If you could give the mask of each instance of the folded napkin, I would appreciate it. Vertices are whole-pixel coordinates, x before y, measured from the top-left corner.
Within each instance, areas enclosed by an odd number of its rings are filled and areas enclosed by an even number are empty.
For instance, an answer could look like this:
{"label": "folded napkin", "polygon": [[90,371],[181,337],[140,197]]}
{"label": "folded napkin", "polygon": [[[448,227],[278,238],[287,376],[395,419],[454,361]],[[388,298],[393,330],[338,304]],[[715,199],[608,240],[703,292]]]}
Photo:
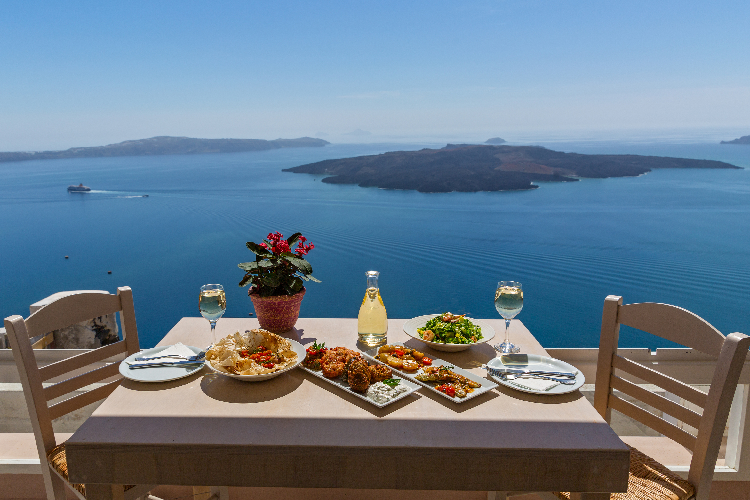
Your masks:
{"label": "folded napkin", "polygon": [[523,389],[543,392],[547,391],[561,384],[555,381],[537,378],[518,378],[512,379],[506,378],[505,380],[509,383],[517,386]]}
{"label": "folded napkin", "polygon": [[128,365],[133,366],[137,366],[145,364],[150,364],[158,362],[183,361],[190,357],[195,356],[194,352],[182,343],[177,343],[157,353],[153,353],[148,355],[144,355],[141,353],[139,357],[143,356],[148,357],[156,356],[175,355],[180,356],[180,358],[172,357],[161,358],[145,361],[127,361]]}

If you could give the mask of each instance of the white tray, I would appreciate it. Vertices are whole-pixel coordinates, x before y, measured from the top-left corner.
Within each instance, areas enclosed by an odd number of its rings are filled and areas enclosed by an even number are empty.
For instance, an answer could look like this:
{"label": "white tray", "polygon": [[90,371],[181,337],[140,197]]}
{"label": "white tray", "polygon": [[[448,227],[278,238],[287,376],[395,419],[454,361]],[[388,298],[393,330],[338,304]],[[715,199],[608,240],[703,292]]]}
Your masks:
{"label": "white tray", "polygon": [[[571,385],[560,384],[546,391],[540,391],[531,389],[517,385],[499,376],[488,374],[492,379],[505,386],[520,391],[534,394],[549,395],[566,394],[579,389],[585,382],[585,378],[583,374],[573,366],[563,361],[553,358],[537,355],[530,354],[526,355],[522,354],[513,354],[505,359],[513,362],[504,363],[502,358],[506,356],[498,356],[487,363],[487,367],[502,369],[520,369],[529,370],[560,371],[576,373],[575,384]],[[525,364],[523,363],[524,355],[526,360]]]}
{"label": "white tray", "polygon": [[[322,372],[313,370],[301,364],[300,367],[307,372],[340,388],[345,391],[366,401],[380,408],[384,407],[407,396],[421,387],[419,385],[404,378],[401,378],[400,383],[409,389],[409,390],[400,394],[395,398],[383,403],[379,403],[369,398],[366,394],[352,390],[346,382],[344,382],[341,376],[332,379],[324,376]],[[399,378],[394,376],[393,378]]]}
{"label": "white tray", "polygon": [[[422,373],[422,369],[412,372],[406,372],[392,368],[393,372],[416,383],[456,403],[461,403],[469,400],[487,392],[497,387],[497,384],[489,380],[457,367],[452,363],[436,358],[432,358],[432,366],[450,366],[452,371],[482,385],[475,389],[463,398],[453,397],[438,390],[434,387],[441,384],[430,382],[423,382],[416,379],[416,376]],[[364,353],[364,355],[367,359],[380,364],[385,364],[375,358],[378,352],[378,348],[374,348]],[[389,345],[403,345],[403,343],[389,343]]]}

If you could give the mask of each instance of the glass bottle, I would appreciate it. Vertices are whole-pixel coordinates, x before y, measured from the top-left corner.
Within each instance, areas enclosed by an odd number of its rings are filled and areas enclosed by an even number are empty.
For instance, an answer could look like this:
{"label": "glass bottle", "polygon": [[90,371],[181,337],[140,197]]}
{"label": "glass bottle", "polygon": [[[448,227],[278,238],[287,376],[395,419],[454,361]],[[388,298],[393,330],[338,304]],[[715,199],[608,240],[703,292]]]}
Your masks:
{"label": "glass bottle", "polygon": [[387,331],[388,326],[386,310],[380,294],[378,282],[379,272],[375,271],[369,271],[366,273],[367,281],[367,289],[359,311],[358,320],[358,333],[359,341],[365,345],[371,347],[382,345],[386,343]]}

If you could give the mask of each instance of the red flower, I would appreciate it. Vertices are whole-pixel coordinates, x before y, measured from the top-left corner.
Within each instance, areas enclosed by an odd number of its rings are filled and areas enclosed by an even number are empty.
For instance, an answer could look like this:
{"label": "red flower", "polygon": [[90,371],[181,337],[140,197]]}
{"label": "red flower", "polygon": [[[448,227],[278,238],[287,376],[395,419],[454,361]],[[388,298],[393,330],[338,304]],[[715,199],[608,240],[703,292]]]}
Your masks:
{"label": "red flower", "polygon": [[302,243],[306,242],[307,240],[307,238],[303,236],[300,236],[299,238],[299,242]]}
{"label": "red flower", "polygon": [[283,236],[280,232],[275,232],[277,233],[269,233],[267,237],[267,239],[273,243],[277,243],[282,240]]}
{"label": "red flower", "polygon": [[273,253],[278,254],[280,254],[286,252],[291,252],[290,248],[288,244],[285,240],[277,241],[273,248]]}
{"label": "red flower", "polygon": [[302,256],[308,254],[310,250],[314,248],[313,244],[308,245],[304,245],[302,241],[298,242],[298,247],[299,248],[295,249],[295,254],[296,252],[298,256]]}
{"label": "red flower", "polygon": [[268,249],[268,247],[266,243],[264,242],[260,243],[259,246],[263,248]]}

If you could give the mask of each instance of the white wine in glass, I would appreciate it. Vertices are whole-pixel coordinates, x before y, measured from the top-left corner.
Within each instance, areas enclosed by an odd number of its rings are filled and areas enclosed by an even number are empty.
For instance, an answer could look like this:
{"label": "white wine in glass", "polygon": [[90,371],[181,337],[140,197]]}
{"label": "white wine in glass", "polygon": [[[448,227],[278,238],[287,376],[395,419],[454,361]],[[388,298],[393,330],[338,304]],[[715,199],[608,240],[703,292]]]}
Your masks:
{"label": "white wine in glass", "polygon": [[210,322],[213,344],[217,342],[215,331],[216,322],[222,317],[226,309],[226,301],[225,292],[223,286],[219,284],[207,284],[200,287],[199,306],[199,310],[202,316]]}
{"label": "white wine in glass", "polygon": [[513,281],[501,281],[498,284],[495,294],[495,307],[499,314],[505,319],[506,325],[504,341],[500,344],[493,346],[497,351],[503,354],[517,353],[520,352],[520,347],[516,346],[509,341],[509,332],[510,320],[516,316],[523,309],[523,292],[521,283]]}

